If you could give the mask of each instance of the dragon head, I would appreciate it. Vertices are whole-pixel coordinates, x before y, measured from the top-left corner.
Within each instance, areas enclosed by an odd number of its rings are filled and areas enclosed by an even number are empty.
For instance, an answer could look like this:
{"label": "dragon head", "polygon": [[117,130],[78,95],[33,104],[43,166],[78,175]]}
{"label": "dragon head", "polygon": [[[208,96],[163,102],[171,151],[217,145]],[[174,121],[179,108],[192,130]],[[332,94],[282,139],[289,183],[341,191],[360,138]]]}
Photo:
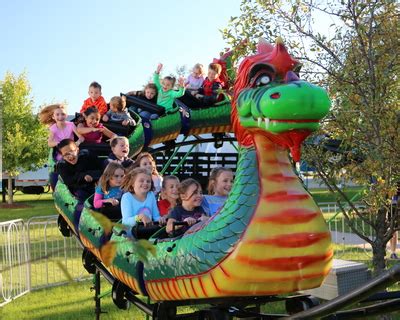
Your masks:
{"label": "dragon head", "polygon": [[232,121],[238,142],[243,146],[253,145],[253,138],[254,133],[260,133],[279,145],[289,148],[295,161],[300,161],[300,145],[305,138],[319,127],[319,121],[329,112],[330,100],[325,90],[320,87],[301,80],[298,75],[300,67],[299,62],[290,56],[280,38],[278,38],[274,47],[262,39],[258,45],[257,54],[245,58],[239,68],[234,88],[234,92],[232,116]]}

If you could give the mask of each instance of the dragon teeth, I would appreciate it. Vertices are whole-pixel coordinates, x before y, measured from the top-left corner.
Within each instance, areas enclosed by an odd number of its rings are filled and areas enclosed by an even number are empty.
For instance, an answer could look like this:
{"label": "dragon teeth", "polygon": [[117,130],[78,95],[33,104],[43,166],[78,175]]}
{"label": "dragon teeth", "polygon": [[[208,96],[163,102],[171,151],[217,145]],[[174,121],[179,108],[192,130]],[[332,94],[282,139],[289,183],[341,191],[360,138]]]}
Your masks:
{"label": "dragon teeth", "polygon": [[266,123],[265,124],[265,128],[268,128],[270,121],[270,120],[271,119],[267,118],[258,117],[257,120],[258,127],[261,127],[262,126],[262,122]]}

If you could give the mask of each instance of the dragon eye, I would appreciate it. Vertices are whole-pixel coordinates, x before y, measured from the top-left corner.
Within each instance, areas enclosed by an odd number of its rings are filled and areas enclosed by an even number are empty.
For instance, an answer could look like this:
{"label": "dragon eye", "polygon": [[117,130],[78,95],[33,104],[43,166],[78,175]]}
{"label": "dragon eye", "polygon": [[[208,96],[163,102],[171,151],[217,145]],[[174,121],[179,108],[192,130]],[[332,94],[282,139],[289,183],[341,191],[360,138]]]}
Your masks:
{"label": "dragon eye", "polygon": [[259,76],[256,81],[255,84],[257,86],[262,86],[266,85],[271,82],[271,80],[269,76],[264,74],[260,76]]}

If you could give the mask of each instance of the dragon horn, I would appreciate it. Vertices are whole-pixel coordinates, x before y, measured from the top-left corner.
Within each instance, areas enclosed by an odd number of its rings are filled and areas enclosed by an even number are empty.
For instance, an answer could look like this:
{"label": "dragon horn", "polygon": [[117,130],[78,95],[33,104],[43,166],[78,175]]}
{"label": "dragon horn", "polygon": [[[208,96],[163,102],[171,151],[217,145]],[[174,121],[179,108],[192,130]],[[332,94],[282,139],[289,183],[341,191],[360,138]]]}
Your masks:
{"label": "dragon horn", "polygon": [[260,53],[268,53],[272,51],[273,50],[273,46],[267,42],[264,38],[260,37],[259,40],[257,47],[257,52]]}
{"label": "dragon horn", "polygon": [[275,41],[275,43],[276,45],[281,44],[283,45],[284,43],[282,37],[278,36]]}

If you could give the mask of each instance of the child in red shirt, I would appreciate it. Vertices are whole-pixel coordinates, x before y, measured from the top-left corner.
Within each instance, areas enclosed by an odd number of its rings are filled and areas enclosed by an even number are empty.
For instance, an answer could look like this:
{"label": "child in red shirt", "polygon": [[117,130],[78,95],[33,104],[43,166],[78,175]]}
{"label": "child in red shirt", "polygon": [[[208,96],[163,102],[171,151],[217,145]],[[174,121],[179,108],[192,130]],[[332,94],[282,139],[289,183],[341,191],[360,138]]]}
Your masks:
{"label": "child in red shirt", "polygon": [[163,178],[161,192],[161,200],[158,201],[157,205],[159,209],[160,216],[164,216],[169,213],[170,209],[174,208],[177,204],[177,200],[179,199],[179,194],[178,190],[179,184],[179,180],[177,176],[172,175]]}
{"label": "child in red shirt", "polygon": [[195,109],[213,105],[220,100],[221,96],[221,91],[223,87],[223,84],[219,78],[222,71],[221,65],[216,63],[211,63],[208,68],[208,76],[203,82],[200,88],[196,91],[187,91],[184,96],[179,98],[187,107]]}
{"label": "child in red shirt", "polygon": [[88,90],[89,98],[85,100],[81,108],[80,113],[85,113],[86,109],[92,106],[96,106],[101,116],[102,116],[107,112],[108,108],[107,109],[107,104],[104,98],[102,97],[101,86],[98,82],[92,82],[89,87],[89,92]]}

